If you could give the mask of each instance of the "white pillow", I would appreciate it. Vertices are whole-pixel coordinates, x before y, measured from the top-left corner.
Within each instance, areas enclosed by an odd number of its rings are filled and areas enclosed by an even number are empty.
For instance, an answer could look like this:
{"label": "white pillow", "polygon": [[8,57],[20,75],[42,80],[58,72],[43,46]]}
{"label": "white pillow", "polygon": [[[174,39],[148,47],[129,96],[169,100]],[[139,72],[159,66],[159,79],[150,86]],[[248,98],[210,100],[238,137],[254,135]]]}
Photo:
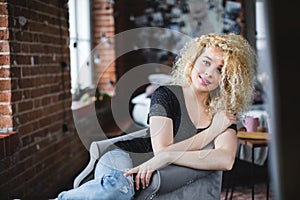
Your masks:
{"label": "white pillow", "polygon": [[172,79],[172,77],[170,75],[166,74],[150,74],[148,77],[149,80],[151,84],[162,85],[170,84]]}

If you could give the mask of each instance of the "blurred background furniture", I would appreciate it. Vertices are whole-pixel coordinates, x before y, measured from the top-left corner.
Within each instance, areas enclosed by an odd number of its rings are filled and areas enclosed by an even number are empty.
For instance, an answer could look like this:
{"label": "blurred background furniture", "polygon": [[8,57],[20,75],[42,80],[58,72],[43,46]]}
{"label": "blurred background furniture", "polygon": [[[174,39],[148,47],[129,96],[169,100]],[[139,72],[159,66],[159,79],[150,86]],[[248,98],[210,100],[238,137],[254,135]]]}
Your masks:
{"label": "blurred background furniture", "polygon": [[[242,186],[251,186],[252,200],[255,196],[255,184],[259,184],[263,183],[266,184],[266,199],[270,198],[269,197],[269,182],[270,180],[269,175],[268,156],[263,161],[258,161],[259,164],[255,163],[255,149],[260,148],[265,148],[268,146],[270,138],[269,134],[264,132],[238,132],[239,144],[237,155],[233,168],[229,171],[225,171],[223,174],[223,186],[226,190],[225,200],[227,199],[230,191],[230,197],[228,198],[232,199],[235,187]],[[241,151],[242,147],[247,147],[251,149],[251,162],[241,158]]]}
{"label": "blurred background furniture", "polygon": [[148,77],[150,84],[146,87],[144,92],[134,97],[131,101],[132,105],[133,103],[132,115],[134,122],[135,122],[143,126],[147,127],[148,125],[147,119],[149,111],[151,100],[151,96],[152,94],[159,86],[169,84],[171,83],[171,77],[169,74],[159,73],[157,74],[150,74]]}

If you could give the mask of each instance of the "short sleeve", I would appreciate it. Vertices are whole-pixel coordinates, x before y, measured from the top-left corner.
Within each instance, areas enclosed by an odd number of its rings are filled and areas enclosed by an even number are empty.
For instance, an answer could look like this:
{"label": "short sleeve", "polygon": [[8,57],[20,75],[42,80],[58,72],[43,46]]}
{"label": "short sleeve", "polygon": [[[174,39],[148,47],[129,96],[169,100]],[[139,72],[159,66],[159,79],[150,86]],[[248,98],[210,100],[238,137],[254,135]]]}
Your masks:
{"label": "short sleeve", "polygon": [[161,86],[157,88],[151,96],[150,111],[149,109],[148,118],[148,123],[151,116],[161,116],[171,118],[173,119],[174,117],[173,111],[174,111],[173,107],[174,103],[172,96],[174,96],[174,94],[165,86]]}
{"label": "short sleeve", "polygon": [[230,128],[236,131],[237,133],[237,125],[236,124],[232,124],[227,128]]}

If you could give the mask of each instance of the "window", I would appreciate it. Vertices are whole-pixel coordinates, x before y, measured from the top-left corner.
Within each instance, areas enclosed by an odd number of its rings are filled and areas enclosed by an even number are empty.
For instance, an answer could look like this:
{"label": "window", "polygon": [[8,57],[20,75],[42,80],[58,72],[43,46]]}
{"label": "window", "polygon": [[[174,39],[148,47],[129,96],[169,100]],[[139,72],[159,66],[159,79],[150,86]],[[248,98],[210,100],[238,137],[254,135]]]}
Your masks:
{"label": "window", "polygon": [[91,37],[90,8],[90,4],[89,0],[69,0],[68,4],[69,6],[69,23],[70,41],[69,45],[70,49],[70,55],[71,77],[71,90],[72,94],[73,94],[80,89],[83,89],[89,87],[93,87],[92,82],[92,71],[93,67],[90,59],[91,47]]}

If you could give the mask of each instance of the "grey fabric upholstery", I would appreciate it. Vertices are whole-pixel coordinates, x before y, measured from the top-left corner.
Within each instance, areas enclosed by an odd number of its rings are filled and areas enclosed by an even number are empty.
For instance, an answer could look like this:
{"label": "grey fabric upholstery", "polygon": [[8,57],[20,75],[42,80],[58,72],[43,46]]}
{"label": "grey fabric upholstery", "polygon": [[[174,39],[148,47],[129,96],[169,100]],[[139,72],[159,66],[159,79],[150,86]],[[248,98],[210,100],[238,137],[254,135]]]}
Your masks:
{"label": "grey fabric upholstery", "polygon": [[168,199],[177,200],[183,200],[187,199],[192,200],[213,200],[220,199],[221,185],[222,171],[214,171],[196,170],[179,166],[171,165],[167,167],[159,170],[153,175],[150,186],[144,190],[138,191],[136,194],[135,199],[140,200],[151,199],[164,200]]}
{"label": "grey fabric upholstery", "polygon": [[[145,189],[136,192],[134,199],[139,200],[155,199],[160,200],[166,200],[170,199],[175,200],[186,200],[184,199],[193,200],[219,200],[220,198],[222,178],[222,171],[206,170],[198,170],[175,165],[170,165],[153,173],[150,185]],[[92,173],[97,160],[103,153],[106,148],[111,144],[117,141],[132,139],[136,137],[141,137],[145,136],[146,132],[144,129],[127,135],[101,141],[93,142],[90,147],[90,161],[86,168],[74,179],[74,188],[82,184],[83,180]],[[138,159],[137,163],[140,163],[142,159],[146,160],[153,155],[149,154],[145,157],[143,154],[142,158],[137,156],[133,156],[133,160]],[[205,147],[207,149],[214,148],[212,143]]]}

